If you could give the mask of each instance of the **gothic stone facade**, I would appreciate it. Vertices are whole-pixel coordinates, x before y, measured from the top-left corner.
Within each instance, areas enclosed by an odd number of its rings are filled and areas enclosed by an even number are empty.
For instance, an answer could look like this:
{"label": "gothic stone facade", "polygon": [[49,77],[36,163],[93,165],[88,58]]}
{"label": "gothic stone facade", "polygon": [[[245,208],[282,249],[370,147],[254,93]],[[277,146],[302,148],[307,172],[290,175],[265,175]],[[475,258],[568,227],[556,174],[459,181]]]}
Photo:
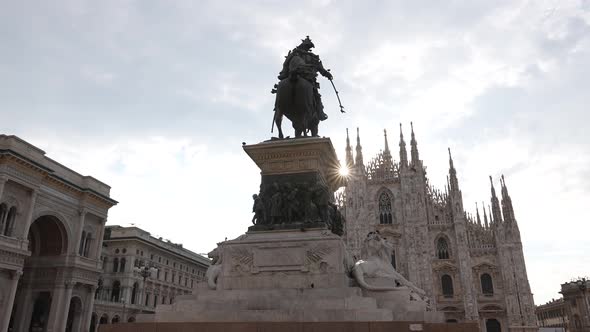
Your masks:
{"label": "gothic stone facade", "polygon": [[117,203],[109,197],[110,187],[94,178],[81,175],[45,156],[45,152],[15,136],[0,135],[0,332],[11,331],[88,331],[101,263],[99,259],[107,210]]}
{"label": "gothic stone facade", "polygon": [[449,153],[450,164],[447,184],[444,192],[433,188],[429,183],[419,152],[413,129],[411,135],[411,149],[409,160],[400,124],[399,161],[394,161],[389,149],[386,132],[384,150],[365,166],[357,128],[356,156],[354,156],[347,132],[346,163],[351,173],[341,200],[345,212],[346,224],[345,239],[352,254],[359,257],[362,243],[368,232],[377,230],[390,241],[395,249],[392,253],[392,263],[396,269],[428,294],[438,310],[443,311],[449,322],[478,321],[482,331],[532,331],[536,329],[533,299],[528,281],[519,230],[508,191],[502,178],[501,183],[501,205],[492,182],[491,191],[491,207],[487,211],[483,206],[483,219],[479,213],[473,216],[465,212],[456,170]]}
{"label": "gothic stone facade", "polygon": [[[153,237],[149,232],[136,227],[106,226],[102,255],[103,267],[95,297],[95,303],[90,326],[90,332],[95,332],[100,324],[107,324],[121,322],[135,322],[137,314],[146,313],[154,313],[157,305],[162,304],[171,304],[176,296],[190,294],[196,288],[198,283],[204,280],[205,273],[210,263],[209,259],[186,249],[182,245],[158,238]],[[145,279],[137,270],[144,267],[152,267],[156,269],[152,275],[146,275]]]}

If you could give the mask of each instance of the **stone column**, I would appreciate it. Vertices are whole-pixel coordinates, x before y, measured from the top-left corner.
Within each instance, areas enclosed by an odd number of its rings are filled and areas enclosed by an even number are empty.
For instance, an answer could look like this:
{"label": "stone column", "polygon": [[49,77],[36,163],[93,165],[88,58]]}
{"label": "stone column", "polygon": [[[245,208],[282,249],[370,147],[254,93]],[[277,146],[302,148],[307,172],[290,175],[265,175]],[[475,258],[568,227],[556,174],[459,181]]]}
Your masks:
{"label": "stone column", "polygon": [[38,195],[38,189],[33,189],[31,194],[31,198],[29,210],[26,215],[25,223],[24,232],[22,235],[22,239],[27,239],[28,233],[33,220],[32,220],[37,197]]}
{"label": "stone column", "polygon": [[30,325],[30,321],[32,316],[32,312],[35,300],[36,300],[33,296],[33,292],[30,288],[26,289],[24,286],[23,289],[19,292],[18,299],[12,304],[17,306],[16,308],[14,320],[14,331],[27,331]]}
{"label": "stone column", "polygon": [[69,310],[70,302],[73,289],[74,283],[70,281],[66,281],[63,286],[59,286],[55,288],[53,293],[47,328],[47,332],[64,332],[66,325],[67,317]]}
{"label": "stone column", "polygon": [[11,282],[8,295],[5,302],[5,307],[1,309],[0,314],[1,317],[4,317],[3,321],[0,321],[0,332],[7,332],[8,326],[12,312],[13,305],[17,289],[18,283],[20,276],[24,273],[21,271],[11,271]]}
{"label": "stone column", "polygon": [[[80,220],[79,225],[79,227],[76,236],[74,250],[75,248],[75,253],[79,255],[80,251],[80,247],[82,244],[82,239],[81,239],[83,228],[84,230],[85,222],[85,217],[87,212],[85,208],[79,211]],[[82,252],[83,256],[84,252]]]}
{"label": "stone column", "polygon": [[5,185],[7,181],[8,180],[6,176],[0,176],[0,200],[2,197]]}
{"label": "stone column", "polygon": [[82,321],[82,327],[83,327],[82,331],[87,332],[89,331],[90,327],[91,319],[94,308],[94,303],[95,299],[94,297],[97,287],[98,286],[92,285],[88,287],[89,291],[89,293],[87,296],[84,306],[84,313]]}
{"label": "stone column", "polygon": [[107,219],[105,218],[106,219],[102,219],[101,224],[98,231],[96,240],[95,253],[95,259],[100,260],[101,251],[103,240],[104,234],[104,230]]}

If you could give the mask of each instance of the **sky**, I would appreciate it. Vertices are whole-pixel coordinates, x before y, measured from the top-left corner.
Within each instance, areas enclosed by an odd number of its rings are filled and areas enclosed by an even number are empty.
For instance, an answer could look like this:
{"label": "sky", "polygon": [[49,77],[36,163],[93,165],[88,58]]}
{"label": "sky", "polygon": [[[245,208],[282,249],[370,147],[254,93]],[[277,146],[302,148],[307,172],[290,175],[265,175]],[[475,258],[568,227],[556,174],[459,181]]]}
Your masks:
{"label": "sky", "polygon": [[[448,172],[447,146],[451,148],[467,211],[475,213],[475,202],[489,201],[489,174],[499,187],[499,176],[504,173],[521,232],[529,279],[537,305],[559,296],[560,283],[589,274],[590,131],[590,1],[502,1],[183,1],[128,0],[108,1],[61,0],[48,2],[0,0],[0,133],[16,135],[46,151],[48,156],[85,175],[90,175],[112,186],[111,196],[120,203],[109,211],[108,225],[135,225],[200,253],[208,253],[218,242],[241,235],[251,223],[252,194],[259,190],[259,170],[241,149],[242,141],[251,144],[269,139],[274,98],[271,92],[286,53],[309,34],[326,68],[330,68],[347,113],[340,114],[336,97],[327,80],[320,78],[322,97],[329,119],[320,125],[320,135],[330,137],[340,157],[344,159],[345,131],[359,127],[365,162],[383,149],[383,129],[388,129],[390,146],[397,147],[400,122],[407,136],[413,120],[419,149],[431,183],[442,189]],[[290,133],[290,124],[285,120],[284,129]]]}

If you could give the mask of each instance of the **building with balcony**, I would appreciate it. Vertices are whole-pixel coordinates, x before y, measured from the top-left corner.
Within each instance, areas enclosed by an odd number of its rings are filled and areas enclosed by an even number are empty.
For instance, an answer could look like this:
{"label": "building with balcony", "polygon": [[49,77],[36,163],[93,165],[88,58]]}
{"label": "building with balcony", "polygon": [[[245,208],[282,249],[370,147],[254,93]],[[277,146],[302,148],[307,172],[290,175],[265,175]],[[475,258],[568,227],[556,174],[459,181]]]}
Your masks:
{"label": "building with balcony", "polygon": [[137,227],[107,226],[105,230],[102,254],[102,271],[95,294],[95,300],[90,327],[90,331],[94,332],[99,324],[105,324],[121,322],[134,322],[138,314],[145,313],[154,313],[156,307],[160,304],[171,304],[176,296],[192,293],[198,283],[204,280],[205,273],[210,263],[209,259],[184,248],[181,244],[177,244],[153,236],[148,232]]}
{"label": "building with balcony", "polygon": [[44,151],[15,136],[0,135],[0,332],[13,331],[88,331],[97,283],[101,270],[100,256],[103,234],[108,210],[117,203],[110,196],[109,186],[89,176],[83,176],[47,157]]}
{"label": "building with balcony", "polygon": [[579,278],[573,281],[562,284],[560,293],[562,294],[563,298],[565,313],[568,321],[566,327],[567,331],[574,332],[590,331],[590,289],[590,280],[583,278]]}
{"label": "building with balcony", "polygon": [[537,323],[539,327],[554,328],[565,328],[568,322],[567,317],[565,313],[565,308],[564,301],[562,298],[556,300],[554,299],[542,305],[536,306],[535,311],[537,318]]}

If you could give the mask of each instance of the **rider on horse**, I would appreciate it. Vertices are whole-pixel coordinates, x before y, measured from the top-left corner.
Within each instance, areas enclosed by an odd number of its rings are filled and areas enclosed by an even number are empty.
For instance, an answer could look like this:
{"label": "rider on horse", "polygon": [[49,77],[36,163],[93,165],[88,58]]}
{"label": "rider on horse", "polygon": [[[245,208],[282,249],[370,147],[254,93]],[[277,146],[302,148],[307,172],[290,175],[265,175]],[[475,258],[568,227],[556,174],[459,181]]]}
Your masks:
{"label": "rider on horse", "polygon": [[319,90],[320,85],[317,81],[317,73],[318,73],[332,81],[333,77],[332,74],[324,68],[318,55],[314,54],[310,49],[316,47],[307,35],[306,39],[302,40],[302,43],[291,51],[289,53],[284,61],[283,68],[278,77],[279,80],[296,77],[302,77],[311,83],[314,88],[314,95],[316,103],[316,113],[319,120],[322,121],[327,119],[328,115],[324,113]]}
{"label": "rider on horse", "polygon": [[290,119],[293,125],[296,137],[307,136],[307,132],[310,131],[312,136],[317,136],[319,122],[327,119],[328,117],[324,112],[317,80],[318,72],[330,80],[333,78],[330,72],[324,68],[318,55],[314,54],[311,50],[314,46],[308,35],[300,45],[289,52],[284,62],[282,70],[278,77],[280,81],[275,87],[272,92],[277,94],[275,102],[275,115],[273,119],[273,124],[276,123],[279,131],[279,138],[283,137],[281,125],[283,115]]}

